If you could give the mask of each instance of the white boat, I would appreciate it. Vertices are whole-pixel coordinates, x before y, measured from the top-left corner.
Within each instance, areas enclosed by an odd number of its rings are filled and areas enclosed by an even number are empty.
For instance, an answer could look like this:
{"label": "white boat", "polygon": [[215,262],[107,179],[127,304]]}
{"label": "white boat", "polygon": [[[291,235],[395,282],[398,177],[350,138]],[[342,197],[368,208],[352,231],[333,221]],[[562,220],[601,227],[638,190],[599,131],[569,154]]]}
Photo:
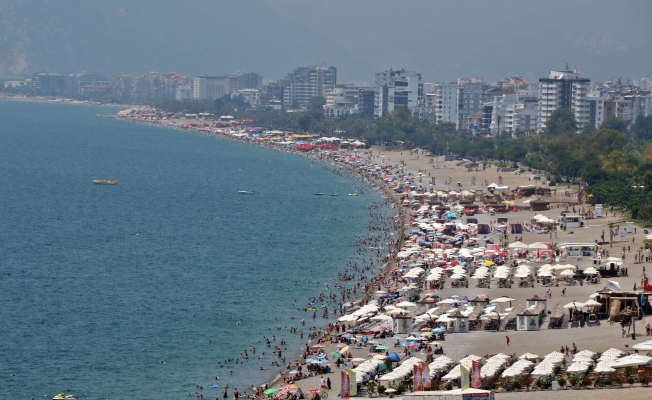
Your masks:
{"label": "white boat", "polygon": [[238,192],[241,194],[251,194],[251,195],[255,194],[255,191],[250,191],[242,190]]}

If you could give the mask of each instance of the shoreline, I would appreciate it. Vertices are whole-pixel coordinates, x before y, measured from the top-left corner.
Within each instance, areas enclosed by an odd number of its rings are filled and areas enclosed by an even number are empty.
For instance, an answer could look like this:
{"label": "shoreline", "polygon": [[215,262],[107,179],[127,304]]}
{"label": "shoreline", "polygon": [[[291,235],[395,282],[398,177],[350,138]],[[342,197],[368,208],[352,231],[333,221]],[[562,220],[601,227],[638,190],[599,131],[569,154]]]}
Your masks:
{"label": "shoreline", "polygon": [[[297,150],[287,149],[280,149],[265,142],[254,142],[212,132],[208,132],[202,128],[187,127],[167,125],[125,117],[116,117],[123,121],[148,125],[192,133],[265,149],[271,151],[286,153],[300,158],[310,162],[316,162],[320,164],[332,173],[337,174],[337,168],[342,169],[366,184],[369,189],[377,193],[384,206],[391,206],[395,212],[392,218],[391,234],[393,234],[394,242],[391,246],[387,246],[383,254],[386,261],[374,270],[370,270],[371,275],[366,277],[372,282],[380,278],[397,265],[393,258],[399,250],[401,245],[406,223],[409,221],[409,217],[402,208],[396,195],[381,181],[359,172],[353,167],[345,163],[335,161],[329,157],[322,155],[306,154]],[[250,388],[272,387],[279,385],[292,369],[300,364],[302,359],[308,358],[306,352],[301,348],[318,343],[325,342],[330,333],[328,326],[338,322],[328,319],[320,319],[321,323],[316,325],[321,333],[294,349],[286,350],[288,355],[297,356],[291,368],[285,368],[270,380],[251,384]],[[373,284],[368,289],[359,293],[353,298],[347,300],[356,304],[365,304],[374,298]],[[344,314],[342,314],[329,314],[338,318]],[[346,267],[342,266],[340,271]],[[354,153],[348,152],[351,156]],[[250,397],[248,392],[244,392]]]}

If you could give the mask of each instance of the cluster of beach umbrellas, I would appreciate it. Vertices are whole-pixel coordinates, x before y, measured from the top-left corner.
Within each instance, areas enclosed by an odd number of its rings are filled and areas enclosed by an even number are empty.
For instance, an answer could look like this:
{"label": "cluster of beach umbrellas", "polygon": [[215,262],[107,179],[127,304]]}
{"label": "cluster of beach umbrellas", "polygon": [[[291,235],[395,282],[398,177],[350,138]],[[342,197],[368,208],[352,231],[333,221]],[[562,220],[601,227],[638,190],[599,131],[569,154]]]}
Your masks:
{"label": "cluster of beach umbrellas", "polygon": [[446,375],[442,377],[442,380],[453,379],[459,379],[461,375],[460,365],[464,365],[470,368],[473,361],[479,361],[483,358],[475,355],[468,355],[459,361],[459,363],[449,371]]}
{"label": "cluster of beach umbrellas", "polygon": [[504,368],[508,361],[511,357],[505,354],[499,353],[487,359],[486,364],[482,366],[481,371],[481,377],[484,378],[495,376],[494,375]]}
{"label": "cluster of beach umbrellas", "polygon": [[422,360],[416,357],[412,357],[405,360],[395,369],[379,378],[380,381],[391,381],[404,378],[413,372],[413,366],[418,363],[422,362]]}
{"label": "cluster of beach umbrellas", "polygon": [[373,358],[363,362],[353,369],[356,373],[356,382],[360,383],[364,380],[364,375],[368,372],[375,372],[379,365],[384,364],[383,360]]}
{"label": "cluster of beach umbrellas", "polygon": [[561,365],[565,356],[561,353],[555,351],[545,356],[540,363],[535,366],[531,374],[532,375],[537,376],[548,375],[554,373],[555,369]]}
{"label": "cluster of beach umbrellas", "polygon": [[527,359],[519,359],[502,373],[500,377],[512,377],[520,375],[526,371],[526,369],[531,367],[534,363]]}
{"label": "cluster of beach umbrellas", "polygon": [[430,374],[431,379],[439,372],[447,369],[454,364],[454,360],[446,356],[440,356],[433,361],[429,364]]}

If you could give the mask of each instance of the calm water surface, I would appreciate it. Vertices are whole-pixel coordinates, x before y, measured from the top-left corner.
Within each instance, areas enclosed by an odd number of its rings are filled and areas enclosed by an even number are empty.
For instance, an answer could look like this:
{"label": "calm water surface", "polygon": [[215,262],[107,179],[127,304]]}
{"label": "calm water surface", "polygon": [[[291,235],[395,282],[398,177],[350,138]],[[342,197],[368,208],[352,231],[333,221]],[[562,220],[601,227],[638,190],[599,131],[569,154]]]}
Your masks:
{"label": "calm water surface", "polygon": [[[183,132],[96,117],[116,110],[80,106],[0,101],[0,322],[0,399],[48,398],[67,389],[82,399],[182,399],[202,384],[205,398],[220,396],[226,383],[242,392],[273,377],[279,371],[270,368],[271,356],[237,365],[223,362],[254,346],[263,351],[262,338],[274,334],[294,345],[305,342],[283,328],[297,325],[301,317],[312,319],[295,308],[306,304],[307,298],[326,290],[324,286],[348,260],[355,260],[355,241],[367,232],[368,206],[379,198],[374,192],[356,197],[343,196],[358,185],[298,157]],[[118,178],[116,186],[93,185],[92,179]],[[206,389],[220,375],[218,391]],[[316,192],[340,193],[339,197],[312,195]],[[238,190],[256,190],[253,196],[239,195]]]}

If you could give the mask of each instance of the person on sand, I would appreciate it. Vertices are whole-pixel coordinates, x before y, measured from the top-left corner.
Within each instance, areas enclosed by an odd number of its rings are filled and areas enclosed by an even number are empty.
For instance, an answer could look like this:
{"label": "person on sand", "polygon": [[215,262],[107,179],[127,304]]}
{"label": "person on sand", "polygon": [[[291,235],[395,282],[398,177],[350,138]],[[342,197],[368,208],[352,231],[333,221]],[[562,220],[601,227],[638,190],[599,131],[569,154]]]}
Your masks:
{"label": "person on sand", "polygon": [[510,340],[509,336],[506,336],[506,341],[508,347],[510,344]]}

